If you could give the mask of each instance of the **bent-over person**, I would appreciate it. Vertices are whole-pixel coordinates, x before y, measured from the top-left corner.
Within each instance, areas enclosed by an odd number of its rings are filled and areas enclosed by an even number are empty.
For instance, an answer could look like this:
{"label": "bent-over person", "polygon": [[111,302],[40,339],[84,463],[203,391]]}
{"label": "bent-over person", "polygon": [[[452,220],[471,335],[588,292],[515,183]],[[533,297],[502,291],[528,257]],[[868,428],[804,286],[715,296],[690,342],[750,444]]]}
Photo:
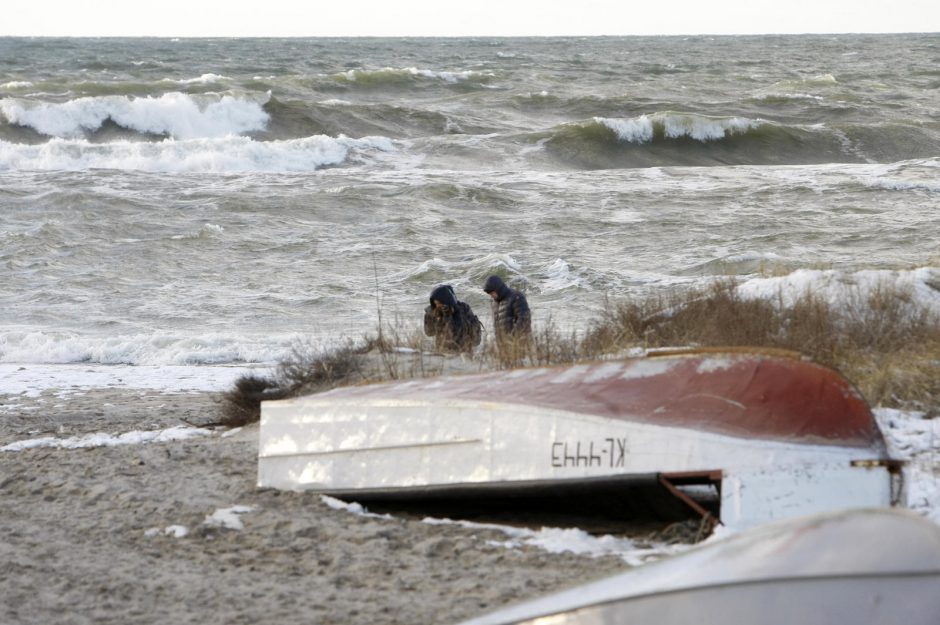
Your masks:
{"label": "bent-over person", "polygon": [[429,298],[431,304],[425,308],[424,323],[424,334],[435,337],[435,346],[439,351],[454,352],[472,352],[473,348],[481,342],[482,325],[468,304],[458,300],[452,285],[440,285],[432,291]]}

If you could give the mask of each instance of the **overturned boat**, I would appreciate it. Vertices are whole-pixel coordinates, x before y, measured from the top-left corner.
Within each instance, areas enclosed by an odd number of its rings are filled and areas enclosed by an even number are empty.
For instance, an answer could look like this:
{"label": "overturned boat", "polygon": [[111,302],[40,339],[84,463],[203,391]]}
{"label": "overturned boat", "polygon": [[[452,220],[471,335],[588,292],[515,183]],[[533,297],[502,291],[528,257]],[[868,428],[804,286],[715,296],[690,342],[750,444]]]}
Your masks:
{"label": "overturned boat", "polygon": [[360,501],[396,499],[451,501],[474,499],[473,507],[517,505],[529,510],[545,505],[581,510],[596,505],[615,518],[651,517],[669,520],[700,516],[737,529],[776,519],[835,509],[894,505],[900,498],[901,480],[870,409],[858,392],[838,373],[785,351],[724,350],[656,352],[640,358],[349,387],[300,398],[262,403],[258,475],[258,486],[293,490],[308,489]]}
{"label": "overturned boat", "polygon": [[859,625],[935,625],[940,615],[940,527],[908,511],[884,508],[827,513],[766,524],[720,540],[713,539],[684,553],[581,586],[492,612],[460,625],[522,625],[527,624],[578,625],[655,623],[659,625],[724,625],[731,623],[746,625],[830,625],[838,622]]}

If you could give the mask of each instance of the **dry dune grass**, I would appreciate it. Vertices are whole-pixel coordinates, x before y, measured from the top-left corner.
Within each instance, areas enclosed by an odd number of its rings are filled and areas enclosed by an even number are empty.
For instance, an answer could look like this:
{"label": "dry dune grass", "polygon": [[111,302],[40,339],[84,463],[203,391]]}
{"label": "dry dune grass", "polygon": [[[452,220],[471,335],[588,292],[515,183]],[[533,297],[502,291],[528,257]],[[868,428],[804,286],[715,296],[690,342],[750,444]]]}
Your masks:
{"label": "dry dune grass", "polygon": [[871,404],[936,412],[940,407],[940,318],[915,302],[910,292],[900,288],[882,285],[835,305],[809,291],[792,302],[742,298],[731,281],[715,282],[706,292],[680,294],[669,299],[623,303],[610,311],[592,326],[583,339],[584,355],[597,357],[628,347],[705,346],[752,346],[780,348],[799,352],[821,364],[835,368],[856,385]]}
{"label": "dry dune grass", "polygon": [[[702,291],[689,291],[661,297],[625,301],[610,307],[581,333],[561,330],[550,321],[536,328],[528,340],[496,342],[488,339],[473,356],[475,370],[496,370],[527,366],[544,366],[613,357],[637,348],[743,346],[785,349],[802,353],[814,361],[835,368],[856,385],[872,405],[919,410],[932,414],[940,413],[940,318],[916,303],[910,292],[898,287],[882,285],[834,305],[811,291],[788,303],[782,299],[754,299],[741,297],[733,280],[718,280]],[[383,328],[379,334],[328,352],[299,349],[279,367],[274,379],[243,378],[222,398],[226,422],[232,426],[258,419],[260,400],[312,393],[345,384],[438,375],[445,372],[441,364],[422,357],[428,340],[416,330],[400,324],[394,328]]]}

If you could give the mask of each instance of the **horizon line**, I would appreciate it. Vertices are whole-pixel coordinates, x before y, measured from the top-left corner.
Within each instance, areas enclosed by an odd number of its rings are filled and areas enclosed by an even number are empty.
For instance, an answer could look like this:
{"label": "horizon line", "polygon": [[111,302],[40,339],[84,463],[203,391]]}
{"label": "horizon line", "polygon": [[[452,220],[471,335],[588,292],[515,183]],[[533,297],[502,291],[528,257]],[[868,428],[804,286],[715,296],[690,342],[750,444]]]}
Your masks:
{"label": "horizon line", "polygon": [[337,34],[281,35],[213,34],[204,35],[186,34],[169,35],[149,34],[0,34],[0,38],[59,39],[116,39],[120,38],[149,39],[474,39],[478,38],[499,39],[597,38],[656,37],[694,37],[803,36],[872,35],[940,35],[940,31],[793,31],[789,32],[716,32],[592,34],[442,34],[438,35],[416,34],[397,34],[369,35],[359,34],[341,35]]}

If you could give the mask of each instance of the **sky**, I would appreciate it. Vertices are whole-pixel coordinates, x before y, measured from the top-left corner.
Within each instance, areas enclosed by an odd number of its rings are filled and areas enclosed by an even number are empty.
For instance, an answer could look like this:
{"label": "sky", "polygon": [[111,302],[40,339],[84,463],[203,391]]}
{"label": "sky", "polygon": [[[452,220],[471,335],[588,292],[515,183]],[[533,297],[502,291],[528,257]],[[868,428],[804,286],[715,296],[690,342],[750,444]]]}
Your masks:
{"label": "sky", "polygon": [[252,36],[290,37],[297,36],[460,36],[656,35],[708,34],[940,32],[940,0],[711,0],[662,0],[658,2],[629,2],[625,0],[468,0],[457,2],[430,0],[267,0],[263,2],[240,0],[165,0],[153,3],[129,3],[123,0],[32,0],[16,4],[16,11],[7,11],[0,23],[0,36],[150,36],[175,37]]}

